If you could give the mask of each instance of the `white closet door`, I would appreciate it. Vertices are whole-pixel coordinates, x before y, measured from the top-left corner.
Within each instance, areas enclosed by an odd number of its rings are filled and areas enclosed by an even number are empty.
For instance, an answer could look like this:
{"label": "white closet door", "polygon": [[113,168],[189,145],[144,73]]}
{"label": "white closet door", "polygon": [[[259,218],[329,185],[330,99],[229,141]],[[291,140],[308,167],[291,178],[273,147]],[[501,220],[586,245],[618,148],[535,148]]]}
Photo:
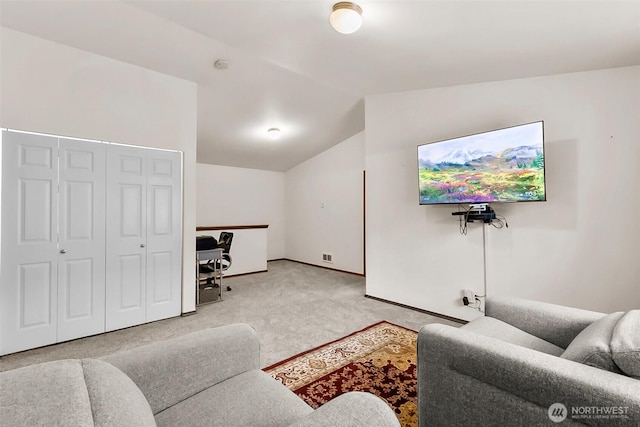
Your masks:
{"label": "white closet door", "polygon": [[182,222],[181,165],[182,161],[181,153],[155,150],[148,150],[147,191],[148,208],[147,213],[147,286],[146,290],[147,306],[147,322],[179,315],[181,310]]}
{"label": "white closet door", "polygon": [[6,354],[56,342],[57,304],[57,264],[58,260],[57,241],[58,208],[57,203],[57,169],[58,159],[57,138],[39,135],[2,131],[2,249],[0,292],[0,354]]}
{"label": "white closet door", "polygon": [[106,156],[105,144],[65,139],[60,138],[59,143],[59,238],[58,289],[58,342],[104,332],[105,328],[105,206]]}
{"label": "white closet door", "polygon": [[115,145],[110,145],[107,149],[107,211],[106,280],[106,330],[108,331],[143,323],[146,319],[146,233],[147,206],[146,177],[146,149]]}

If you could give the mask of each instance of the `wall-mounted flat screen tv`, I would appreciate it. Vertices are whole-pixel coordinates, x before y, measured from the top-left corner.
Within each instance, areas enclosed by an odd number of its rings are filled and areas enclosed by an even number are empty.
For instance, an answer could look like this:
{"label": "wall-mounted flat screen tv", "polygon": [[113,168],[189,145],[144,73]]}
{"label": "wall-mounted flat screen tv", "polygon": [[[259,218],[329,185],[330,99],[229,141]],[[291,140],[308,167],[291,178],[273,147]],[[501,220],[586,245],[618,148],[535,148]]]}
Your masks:
{"label": "wall-mounted flat screen tv", "polygon": [[546,201],[545,183],[544,128],[542,121],[505,128],[426,144],[418,145],[419,201],[421,205],[440,204],[469,204],[499,202]]}

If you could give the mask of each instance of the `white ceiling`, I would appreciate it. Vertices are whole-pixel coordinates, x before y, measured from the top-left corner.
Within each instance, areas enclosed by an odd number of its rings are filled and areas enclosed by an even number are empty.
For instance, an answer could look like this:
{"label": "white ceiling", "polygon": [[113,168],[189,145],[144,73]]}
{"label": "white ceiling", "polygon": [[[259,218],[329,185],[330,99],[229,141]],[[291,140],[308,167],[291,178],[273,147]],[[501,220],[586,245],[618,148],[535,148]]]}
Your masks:
{"label": "white ceiling", "polygon": [[[614,1],[524,1],[514,0],[492,1],[391,1],[359,0],[365,22],[358,32],[345,36],[334,31],[327,22],[333,1],[305,0],[276,1],[158,0],[0,0],[0,18],[3,26],[198,83],[198,162],[283,171],[364,130],[364,98],[368,95],[640,64],[640,0]],[[267,128],[282,128],[282,137],[274,142],[266,136]],[[229,60],[230,68],[221,72],[212,66],[218,58]]]}

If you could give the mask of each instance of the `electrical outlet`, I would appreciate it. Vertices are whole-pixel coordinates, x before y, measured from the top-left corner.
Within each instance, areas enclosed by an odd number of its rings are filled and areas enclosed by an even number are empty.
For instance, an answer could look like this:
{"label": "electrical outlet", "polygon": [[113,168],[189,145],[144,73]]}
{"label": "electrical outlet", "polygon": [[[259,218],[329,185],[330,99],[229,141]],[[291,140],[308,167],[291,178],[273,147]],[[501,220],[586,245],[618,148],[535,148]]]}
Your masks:
{"label": "electrical outlet", "polygon": [[474,305],[476,302],[476,296],[475,292],[471,290],[465,289],[466,290],[462,290],[462,292],[463,296],[462,301],[465,306]]}
{"label": "electrical outlet", "polygon": [[323,252],[322,257],[323,262],[330,263],[332,263],[332,254],[324,253]]}

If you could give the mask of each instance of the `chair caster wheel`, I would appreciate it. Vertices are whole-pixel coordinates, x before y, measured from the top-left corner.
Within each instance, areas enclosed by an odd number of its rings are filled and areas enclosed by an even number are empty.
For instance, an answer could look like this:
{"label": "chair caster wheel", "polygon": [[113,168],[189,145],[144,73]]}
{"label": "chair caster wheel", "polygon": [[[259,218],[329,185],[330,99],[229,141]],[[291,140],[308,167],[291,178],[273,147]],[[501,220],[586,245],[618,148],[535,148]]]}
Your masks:
{"label": "chair caster wheel", "polygon": [[227,291],[232,291],[232,288],[229,286],[227,286]]}

